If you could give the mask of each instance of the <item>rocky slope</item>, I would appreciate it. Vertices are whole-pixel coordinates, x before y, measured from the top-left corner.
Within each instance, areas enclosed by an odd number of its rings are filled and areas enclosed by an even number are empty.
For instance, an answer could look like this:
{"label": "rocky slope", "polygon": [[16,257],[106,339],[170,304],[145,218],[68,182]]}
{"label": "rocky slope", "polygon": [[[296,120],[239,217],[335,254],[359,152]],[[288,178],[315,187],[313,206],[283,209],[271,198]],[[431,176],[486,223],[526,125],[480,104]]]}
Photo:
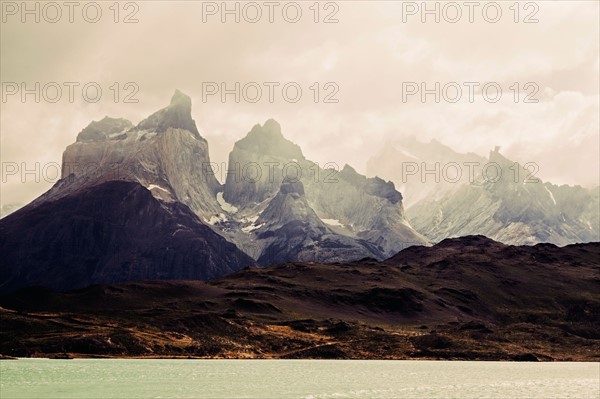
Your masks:
{"label": "rocky slope", "polygon": [[24,286],[42,285],[56,289],[70,289],[100,283],[115,283],[140,280],[208,279],[218,278],[252,264],[253,260],[201,222],[188,207],[178,202],[165,202],[154,198],[150,191],[137,183],[121,181],[111,181],[86,188],[56,200],[44,202],[33,208],[18,211],[4,218],[0,224],[0,252],[3,256],[0,271],[0,292],[8,292]]}
{"label": "rocky slope", "polygon": [[260,227],[255,230],[255,235],[264,245],[257,263],[266,265],[283,263],[292,259],[300,261],[342,261],[350,259],[360,259],[368,257],[382,258],[383,254],[374,246],[365,241],[355,239],[336,233],[318,217],[305,198],[304,188],[302,182],[288,182],[284,181],[278,193],[269,203],[256,222]]}
{"label": "rocky slope", "polygon": [[445,240],[433,247],[414,246],[381,263],[372,259],[343,264],[291,263],[265,268],[248,268],[214,282],[140,282],[123,285],[97,286],[62,293],[40,288],[28,288],[10,295],[0,296],[0,353],[15,356],[53,356],[64,353],[74,356],[150,356],[252,358],[450,359],[477,360],[573,360],[599,361],[600,349],[600,277],[597,261],[600,256],[600,243],[570,245],[560,248],[550,244],[518,247],[501,244],[480,236]]}
{"label": "rocky slope", "polygon": [[426,199],[419,202],[407,211],[415,229],[436,242],[448,237],[455,237],[472,234],[481,234],[509,244],[530,244],[546,242],[562,245],[580,242],[600,241],[599,200],[600,187],[595,189],[585,189],[580,187],[558,186],[543,182],[522,166],[502,156],[498,151],[493,150],[486,164],[493,165],[485,173],[481,172],[473,183],[462,185],[452,192],[446,194],[439,199]]}

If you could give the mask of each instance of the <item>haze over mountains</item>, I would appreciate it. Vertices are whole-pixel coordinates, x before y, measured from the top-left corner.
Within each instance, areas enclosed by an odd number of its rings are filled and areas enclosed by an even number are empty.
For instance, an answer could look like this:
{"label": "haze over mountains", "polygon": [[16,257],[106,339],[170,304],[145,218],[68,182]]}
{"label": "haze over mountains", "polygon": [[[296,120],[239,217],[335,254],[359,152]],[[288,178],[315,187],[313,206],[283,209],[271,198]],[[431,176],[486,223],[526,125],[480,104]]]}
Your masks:
{"label": "haze over mountains", "polygon": [[417,230],[436,242],[448,237],[456,237],[475,232],[505,243],[517,245],[528,245],[545,242],[560,245],[573,243],[599,241],[600,237],[599,217],[600,209],[600,188],[588,189],[577,186],[558,186],[530,177],[531,171],[502,156],[498,151],[491,151],[488,163],[498,165],[502,175],[497,181],[492,181],[481,172],[472,184],[461,185],[458,189],[443,196],[438,200],[423,200],[411,207],[409,213],[413,224]]}
{"label": "haze over mountains", "polygon": [[407,206],[406,214],[412,226],[434,243],[445,238],[476,234],[480,234],[508,244],[525,245],[546,242],[562,245],[581,242],[600,241],[600,187],[586,188],[580,186],[556,185],[540,180],[536,175],[536,165],[532,163],[523,165],[506,158],[495,148],[486,159],[473,153],[461,154],[435,140],[425,144],[413,138],[408,138],[403,141],[386,145],[380,153],[370,159],[368,163],[368,173],[391,179],[402,190]]}
{"label": "haze over mountains", "polygon": [[[436,141],[426,144],[413,139],[387,146],[384,153],[369,162],[369,170],[396,180],[401,170],[401,186],[413,197],[408,216],[404,209],[404,197],[392,182],[377,177],[367,178],[347,164],[338,171],[307,160],[299,146],[286,139],[278,122],[271,120],[255,125],[231,150],[226,181],[222,185],[215,177],[206,142],[191,116],[191,99],[177,90],[168,105],[135,125],[125,119],[105,118],[87,125],[63,154],[62,177],[52,188],[30,204],[0,221],[0,250],[4,256],[0,276],[0,291],[6,292],[23,286],[41,284],[62,290],[97,283],[113,283],[146,279],[215,279],[255,263],[262,266],[294,261],[311,262],[347,262],[367,258],[383,260],[412,245],[428,245],[448,237],[481,234],[509,244],[555,243],[561,245],[578,242],[599,241],[599,191],[530,181],[529,171],[493,150],[488,161],[474,154],[460,154]],[[423,183],[423,161],[441,164],[441,182]],[[444,164],[472,165],[463,175],[449,178]],[[491,182],[484,163],[496,165],[503,178]],[[405,181],[407,164],[414,169]]]}

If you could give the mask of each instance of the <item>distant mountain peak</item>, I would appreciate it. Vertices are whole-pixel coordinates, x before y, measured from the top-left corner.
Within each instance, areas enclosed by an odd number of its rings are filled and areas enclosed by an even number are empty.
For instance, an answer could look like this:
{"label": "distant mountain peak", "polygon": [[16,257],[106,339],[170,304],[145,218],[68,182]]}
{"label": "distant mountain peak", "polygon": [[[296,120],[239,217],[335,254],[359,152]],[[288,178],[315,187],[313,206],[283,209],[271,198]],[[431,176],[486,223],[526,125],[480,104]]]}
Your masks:
{"label": "distant mountain peak", "polygon": [[277,133],[282,136],[281,131],[281,125],[275,120],[271,118],[264,123],[263,128],[265,130],[271,132]]}
{"label": "distant mountain peak", "polygon": [[154,113],[139,123],[137,128],[141,130],[152,130],[158,132],[163,132],[170,128],[176,128],[190,131],[196,138],[201,138],[200,134],[194,121],[191,116],[191,98],[180,91],[176,90],[168,106]]}
{"label": "distant mountain peak", "polygon": [[256,123],[246,137],[256,140],[266,139],[279,140],[283,140],[287,141],[283,135],[281,130],[281,126],[278,122],[273,119],[269,119],[262,125]]}
{"label": "distant mountain peak", "polygon": [[433,241],[440,241],[447,237],[481,234],[506,244],[529,245],[541,242],[548,242],[558,245],[564,245],[576,242],[598,241],[598,192],[566,186],[560,187],[544,182],[528,169],[501,154],[498,147],[490,151],[488,164],[495,165],[489,173],[483,168],[477,175],[475,184],[464,184],[438,198],[422,200],[408,210],[412,226]]}
{"label": "distant mountain peak", "polygon": [[191,111],[191,98],[187,95],[181,92],[180,90],[176,89],[171,99],[170,105],[173,106],[181,106],[187,108],[189,108],[190,113]]}
{"label": "distant mountain peak", "polygon": [[302,160],[305,159],[300,147],[283,136],[280,124],[273,119],[269,119],[262,125],[258,124],[254,125],[248,134],[242,139],[236,142],[235,147],[245,150],[267,155],[290,159]]}
{"label": "distant mountain peak", "polygon": [[342,173],[345,173],[349,175],[358,175],[358,174],[354,168],[348,164],[344,164],[343,168],[342,169]]}

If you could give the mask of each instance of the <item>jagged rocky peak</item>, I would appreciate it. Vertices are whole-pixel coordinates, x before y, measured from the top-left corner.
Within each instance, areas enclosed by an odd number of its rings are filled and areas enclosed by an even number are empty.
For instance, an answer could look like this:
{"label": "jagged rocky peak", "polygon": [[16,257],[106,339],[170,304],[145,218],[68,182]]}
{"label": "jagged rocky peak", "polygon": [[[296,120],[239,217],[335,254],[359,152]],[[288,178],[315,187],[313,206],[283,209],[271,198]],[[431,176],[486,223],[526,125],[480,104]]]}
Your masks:
{"label": "jagged rocky peak", "polygon": [[[304,188],[301,182],[285,182],[280,185],[279,190],[259,217],[257,223],[263,224],[270,229],[278,229],[288,223],[304,225],[313,225],[320,224],[319,220],[317,216],[308,204],[304,195]],[[302,234],[307,233],[307,229],[302,228]]]}
{"label": "jagged rocky peak", "polygon": [[271,118],[266,121],[262,126],[259,124],[254,125],[250,132],[248,133],[248,137],[260,140],[264,140],[268,139],[273,140],[285,140],[285,139],[281,131],[281,125],[275,120]]}
{"label": "jagged rocky peak", "polygon": [[139,123],[137,128],[141,130],[149,130],[157,132],[163,132],[170,128],[176,128],[190,131],[196,138],[201,138],[200,134],[194,121],[191,116],[191,98],[178,90],[176,90],[168,106],[154,113]]}
{"label": "jagged rocky peak", "polygon": [[402,200],[402,196],[400,192],[396,190],[393,182],[389,181],[387,182],[378,177],[368,178],[365,176],[360,174],[353,168],[347,164],[346,164],[340,173],[340,177],[352,185],[359,188],[363,188],[368,194],[387,199],[391,204],[396,204]]}
{"label": "jagged rocky peak", "polygon": [[81,142],[87,142],[102,141],[107,139],[112,135],[120,133],[123,133],[133,127],[133,124],[128,120],[121,118],[112,118],[107,116],[99,121],[93,121],[78,134],[76,141]]}
{"label": "jagged rocky peak", "polygon": [[236,142],[235,146],[238,149],[265,155],[275,156],[281,158],[303,160],[304,156],[299,146],[293,143],[284,137],[281,131],[281,127],[279,123],[273,119],[269,119],[262,125],[256,124],[243,140]]}
{"label": "jagged rocky peak", "polygon": [[[533,190],[531,189],[543,190],[542,194],[545,198],[547,194],[546,190],[541,187],[543,182],[533,173],[518,162],[509,159],[500,153],[500,146],[495,146],[494,150],[490,150],[488,163],[495,166],[490,168],[480,173],[480,181],[484,181],[492,191],[504,190],[508,187],[519,186],[518,189],[522,189]],[[524,183],[527,187],[522,187]]]}
{"label": "jagged rocky peak", "polygon": [[187,95],[176,89],[173,96],[172,96],[170,104],[172,106],[174,105],[182,107],[188,111],[190,114],[191,112],[191,98]]}
{"label": "jagged rocky peak", "polygon": [[[188,206],[200,217],[209,217],[221,209],[215,196],[221,190],[221,185],[213,174],[204,173],[204,166],[210,162],[208,143],[199,134],[191,115],[191,98],[176,90],[168,106],[151,115],[136,126],[123,119],[105,118],[98,122],[93,122],[80,133],[76,142],[68,146],[63,154],[62,181],[47,193],[38,202],[57,199],[85,188],[113,180],[124,180],[136,182],[150,189],[155,197],[168,202],[179,201]],[[95,173],[91,173],[88,165],[96,165]]]}
{"label": "jagged rocky peak", "polygon": [[[277,193],[283,180],[284,175],[282,171],[285,165],[291,162],[300,162],[306,160],[299,146],[290,141],[283,136],[280,124],[271,118],[262,125],[256,124],[245,137],[235,143],[234,147],[229,156],[229,169],[238,171],[234,173],[228,173],[224,191],[224,199],[228,202],[241,207],[254,203],[260,203]],[[246,167],[256,163],[261,169],[260,177],[254,180],[240,178]]]}

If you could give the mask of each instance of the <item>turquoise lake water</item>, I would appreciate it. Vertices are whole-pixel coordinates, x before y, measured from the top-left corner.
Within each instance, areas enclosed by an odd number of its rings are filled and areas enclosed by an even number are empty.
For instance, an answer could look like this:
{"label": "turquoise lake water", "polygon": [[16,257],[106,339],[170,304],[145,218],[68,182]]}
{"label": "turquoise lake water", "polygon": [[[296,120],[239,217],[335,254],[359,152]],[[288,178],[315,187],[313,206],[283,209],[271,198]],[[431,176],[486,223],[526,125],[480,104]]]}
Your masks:
{"label": "turquoise lake water", "polygon": [[0,360],[0,398],[7,398],[308,398],[545,398],[600,398],[600,363],[533,363],[487,362],[407,361],[264,360],[118,360],[96,359],[57,360],[39,359]]}

